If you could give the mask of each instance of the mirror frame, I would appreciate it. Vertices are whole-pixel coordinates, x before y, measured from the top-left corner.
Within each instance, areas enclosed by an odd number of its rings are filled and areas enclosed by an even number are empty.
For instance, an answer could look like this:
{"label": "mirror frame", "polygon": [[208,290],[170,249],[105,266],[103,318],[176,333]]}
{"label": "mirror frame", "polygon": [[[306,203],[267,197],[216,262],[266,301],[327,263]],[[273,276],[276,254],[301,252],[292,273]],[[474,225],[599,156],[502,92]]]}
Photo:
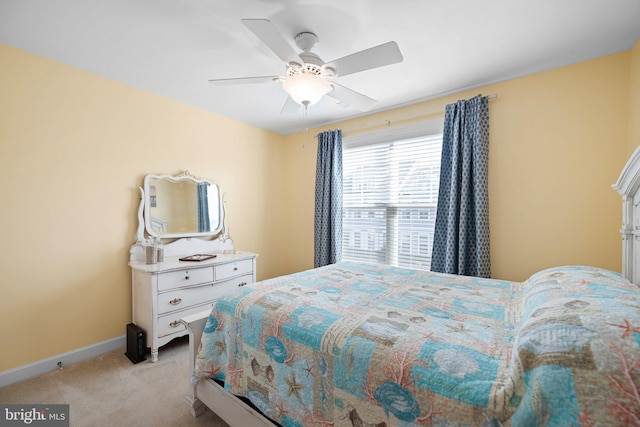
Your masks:
{"label": "mirror frame", "polygon": [[[144,225],[146,233],[150,236],[165,239],[172,239],[190,237],[199,237],[214,236],[220,234],[224,228],[224,205],[223,196],[219,186],[213,181],[206,179],[200,179],[190,174],[188,170],[174,176],[169,174],[158,175],[152,174],[146,175],[144,181],[144,189],[141,190],[143,194],[144,216]],[[199,183],[207,183],[218,188],[218,193],[219,219],[218,227],[207,232],[179,233],[164,233],[160,234],[152,228],[150,211],[151,205],[150,182],[152,179],[161,180],[167,180],[171,182],[177,183],[185,181],[192,182],[197,185]]]}

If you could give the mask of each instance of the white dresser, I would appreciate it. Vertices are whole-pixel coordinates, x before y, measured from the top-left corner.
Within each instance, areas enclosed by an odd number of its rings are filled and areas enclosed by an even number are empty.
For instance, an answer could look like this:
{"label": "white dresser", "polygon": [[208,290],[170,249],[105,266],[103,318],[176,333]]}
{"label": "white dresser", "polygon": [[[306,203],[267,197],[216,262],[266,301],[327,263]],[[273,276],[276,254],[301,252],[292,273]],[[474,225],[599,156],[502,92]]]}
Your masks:
{"label": "white dresser", "polygon": [[[140,187],[141,197],[138,213],[138,226],[135,243],[130,250],[129,265],[132,270],[132,322],[145,331],[146,347],[151,348],[151,362],[157,362],[159,348],[173,339],[188,334],[186,327],[179,321],[183,317],[210,310],[217,299],[225,293],[254,282],[256,278],[256,260],[257,254],[235,250],[226,225],[223,196],[219,187],[211,180],[195,178],[187,170],[177,175],[147,175],[144,180],[144,188]],[[148,253],[153,255],[147,259],[146,246],[163,242],[163,260],[157,263],[156,256],[159,252],[155,247]],[[201,261],[180,261],[179,258],[197,254],[215,254],[214,258]]]}
{"label": "white dresser", "polygon": [[184,316],[211,309],[216,299],[226,292],[256,281],[256,254],[231,250],[218,253],[214,259],[197,262],[178,261],[178,256],[165,258],[164,262],[149,264],[139,261],[133,261],[129,263],[132,270],[132,318],[134,323],[145,331],[147,341],[146,346],[151,348],[151,362],[158,361],[158,348],[173,339],[187,334],[186,327],[178,320]]}

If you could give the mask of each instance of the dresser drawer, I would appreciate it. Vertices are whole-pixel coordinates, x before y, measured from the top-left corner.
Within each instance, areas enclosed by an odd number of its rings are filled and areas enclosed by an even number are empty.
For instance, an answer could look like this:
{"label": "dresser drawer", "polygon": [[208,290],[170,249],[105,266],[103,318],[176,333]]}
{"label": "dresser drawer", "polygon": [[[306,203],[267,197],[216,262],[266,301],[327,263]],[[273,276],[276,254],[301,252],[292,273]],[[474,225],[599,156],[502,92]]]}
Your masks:
{"label": "dresser drawer", "polygon": [[253,282],[253,276],[254,275],[250,274],[237,277],[220,282],[215,283],[213,287],[213,291],[216,299],[233,290],[247,285]]}
{"label": "dresser drawer", "polygon": [[210,310],[213,306],[213,302],[193,307],[188,309],[179,311],[159,317],[158,320],[158,327],[157,329],[158,337],[162,337],[179,332],[183,332],[187,329],[180,321],[181,318],[189,315],[198,313],[205,310]]}
{"label": "dresser drawer", "polygon": [[218,281],[237,276],[253,273],[253,259],[247,259],[218,265],[215,266],[215,272],[216,280]]}
{"label": "dresser drawer", "polygon": [[194,268],[163,273],[158,274],[158,291],[163,291],[186,286],[202,284],[213,281],[213,267],[206,267],[202,268]]}
{"label": "dresser drawer", "polygon": [[162,314],[200,304],[217,298],[215,288],[219,285],[215,284],[207,284],[205,285],[185,288],[169,292],[162,293],[158,295],[158,313]]}

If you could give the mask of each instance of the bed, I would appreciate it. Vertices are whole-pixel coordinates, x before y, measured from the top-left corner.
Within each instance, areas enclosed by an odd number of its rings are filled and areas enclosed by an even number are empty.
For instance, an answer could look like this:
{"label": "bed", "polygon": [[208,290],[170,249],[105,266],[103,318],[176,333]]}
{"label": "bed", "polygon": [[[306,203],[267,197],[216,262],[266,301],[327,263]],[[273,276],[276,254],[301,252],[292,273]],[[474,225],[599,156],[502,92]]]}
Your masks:
{"label": "bed", "polygon": [[623,274],[594,267],[568,266],[541,270],[522,283],[442,274],[378,265],[343,262],[246,286],[219,299],[212,311],[182,319],[189,331],[192,368],[187,396],[194,417],[208,407],[232,426],[453,426],[559,426],[640,425],[640,292],[637,286],[640,228],[636,210],[640,181],[640,149],[631,157],[614,188],[623,196]]}
{"label": "bed", "polygon": [[[202,400],[202,390],[215,388],[226,397],[243,396],[253,404],[242,410],[262,413],[257,422],[269,425],[270,419],[284,426],[303,426],[518,425],[610,425],[614,420],[624,425],[640,423],[640,371],[640,292],[620,274],[592,267],[571,266],[541,271],[522,283],[440,274],[385,266],[345,262],[258,283],[223,296],[204,321],[201,345],[192,347],[195,355],[190,397],[192,402]],[[248,425],[236,412],[227,415],[214,410],[231,425]]]}

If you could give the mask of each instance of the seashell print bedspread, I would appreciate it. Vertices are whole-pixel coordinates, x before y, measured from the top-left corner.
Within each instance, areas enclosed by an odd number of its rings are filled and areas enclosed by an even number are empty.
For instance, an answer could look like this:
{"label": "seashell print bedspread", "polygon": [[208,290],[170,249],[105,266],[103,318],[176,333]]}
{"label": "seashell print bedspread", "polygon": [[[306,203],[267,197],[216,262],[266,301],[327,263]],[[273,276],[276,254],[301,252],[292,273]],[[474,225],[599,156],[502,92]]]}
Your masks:
{"label": "seashell print bedspread", "polygon": [[250,285],[219,299],[208,319],[196,363],[196,375],[224,381],[227,391],[248,397],[262,412],[283,426],[557,426],[640,425],[640,291],[617,273],[591,267],[566,267],[544,270],[523,283],[449,275],[377,265],[344,262]]}

